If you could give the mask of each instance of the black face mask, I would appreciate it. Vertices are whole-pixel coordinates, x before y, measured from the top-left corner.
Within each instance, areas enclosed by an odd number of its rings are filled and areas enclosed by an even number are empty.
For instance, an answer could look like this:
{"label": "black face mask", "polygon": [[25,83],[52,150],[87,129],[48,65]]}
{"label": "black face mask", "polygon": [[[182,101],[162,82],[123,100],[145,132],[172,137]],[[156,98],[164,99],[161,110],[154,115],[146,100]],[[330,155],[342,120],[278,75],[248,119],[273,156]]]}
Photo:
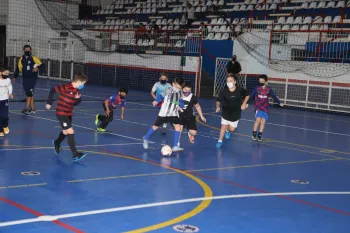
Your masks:
{"label": "black face mask", "polygon": [[236,60],[236,58],[232,58],[232,61],[235,62]]}
{"label": "black face mask", "polygon": [[164,85],[165,84],[167,83],[167,80],[160,80],[160,83]]}
{"label": "black face mask", "polygon": [[261,86],[264,86],[266,84],[264,83],[259,82],[260,87]]}
{"label": "black face mask", "polygon": [[10,76],[8,75],[2,75],[3,80],[4,79],[6,79]]}
{"label": "black face mask", "polygon": [[125,99],[125,96],[121,95],[119,95],[120,97],[120,99]]}
{"label": "black face mask", "polygon": [[31,52],[30,51],[26,51],[23,53],[27,56],[31,56]]}

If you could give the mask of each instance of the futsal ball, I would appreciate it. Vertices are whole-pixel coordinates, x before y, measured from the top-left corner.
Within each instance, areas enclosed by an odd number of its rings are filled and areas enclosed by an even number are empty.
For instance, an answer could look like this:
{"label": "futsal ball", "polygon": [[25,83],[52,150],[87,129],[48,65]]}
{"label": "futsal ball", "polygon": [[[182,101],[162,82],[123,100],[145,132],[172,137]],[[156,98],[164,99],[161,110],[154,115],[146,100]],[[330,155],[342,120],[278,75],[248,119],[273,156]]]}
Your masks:
{"label": "futsal ball", "polygon": [[164,156],[170,156],[172,154],[172,150],[170,146],[168,145],[164,145],[161,150],[161,154]]}

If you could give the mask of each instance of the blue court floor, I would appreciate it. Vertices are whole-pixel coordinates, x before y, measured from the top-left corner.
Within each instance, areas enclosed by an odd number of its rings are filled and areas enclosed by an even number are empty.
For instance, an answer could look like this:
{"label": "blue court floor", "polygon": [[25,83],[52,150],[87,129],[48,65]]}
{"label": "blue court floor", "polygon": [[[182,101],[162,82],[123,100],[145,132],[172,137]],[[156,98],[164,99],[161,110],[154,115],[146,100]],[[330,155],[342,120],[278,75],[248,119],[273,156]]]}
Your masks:
{"label": "blue court floor", "polygon": [[251,133],[254,121],[254,111],[251,107],[244,112],[236,132],[219,150],[215,147],[220,125],[220,116],[214,112],[215,100],[200,100],[207,123],[198,123],[199,134],[191,145],[185,132],[181,139],[185,152],[175,153],[168,159],[159,155],[162,144],[172,144],[173,132],[171,127],[165,136],[157,131],[151,138],[150,150],[145,151],[142,146],[142,137],[157,118],[157,110],[151,107],[151,102],[129,102],[125,114],[125,121],[120,120],[118,110],[106,133],[96,132],[94,123],[95,115],[103,112],[100,102],[82,102],[74,112],[73,122],[78,149],[88,152],[87,158],[74,164],[66,141],[62,144],[65,150],[58,156],[53,153],[51,141],[58,136],[60,129],[53,111],[44,111],[44,103],[37,103],[38,112],[32,116],[23,116],[21,112],[24,103],[11,103],[10,134],[0,140],[0,233],[19,233],[28,232],[43,233],[86,232],[90,233],[141,232],[267,233],[350,233],[350,117],[271,107],[270,119],[263,136],[264,142],[251,141]]}

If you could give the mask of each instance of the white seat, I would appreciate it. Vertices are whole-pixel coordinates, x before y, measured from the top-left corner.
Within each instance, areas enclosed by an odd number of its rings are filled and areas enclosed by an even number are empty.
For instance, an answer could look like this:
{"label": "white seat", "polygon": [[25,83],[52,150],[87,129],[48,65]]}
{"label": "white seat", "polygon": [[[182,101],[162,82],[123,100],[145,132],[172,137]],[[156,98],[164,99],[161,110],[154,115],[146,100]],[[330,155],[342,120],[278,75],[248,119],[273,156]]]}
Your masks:
{"label": "white seat", "polygon": [[235,11],[239,11],[239,5],[235,5],[232,10]]}
{"label": "white seat", "polygon": [[316,2],[312,2],[309,6],[309,9],[312,9],[317,8],[317,3]]}
{"label": "white seat", "polygon": [[207,0],[206,6],[210,6],[213,5],[212,1],[210,0],[208,2]]}
{"label": "white seat", "polygon": [[250,0],[245,0],[244,4],[249,5],[250,4]]}
{"label": "white seat", "polygon": [[326,2],[320,2],[317,7],[318,8],[325,8],[326,6]]}
{"label": "white seat", "polygon": [[223,18],[219,18],[219,21],[218,19],[217,24],[221,25],[224,24],[224,19]]}
{"label": "white seat", "polygon": [[294,17],[288,17],[287,22],[286,20],[286,24],[293,24],[294,22]]}
{"label": "white seat", "polygon": [[312,22],[312,18],[309,16],[305,18],[303,22],[303,24],[310,24]]}
{"label": "white seat", "polygon": [[220,0],[218,3],[218,6],[224,6],[224,0]]}
{"label": "white seat", "polygon": [[341,21],[341,16],[337,16],[333,19],[333,23],[340,23]]}
{"label": "white seat", "polygon": [[332,17],[330,16],[326,16],[324,19],[324,23],[332,23]]}
{"label": "white seat", "polygon": [[294,24],[302,24],[303,18],[302,20],[302,16],[298,16],[294,21]]}
{"label": "white seat", "polygon": [[309,26],[307,25],[303,25],[300,30],[309,30]]}
{"label": "white seat", "polygon": [[249,5],[246,10],[249,11],[253,11],[254,10],[254,6],[253,5]]}
{"label": "white seat", "polygon": [[294,30],[299,30],[299,25],[295,25],[290,29],[292,30],[296,31]]}
{"label": "white seat", "polygon": [[310,30],[319,30],[319,25],[318,24],[314,24],[314,26],[313,24]]}
{"label": "white seat", "polygon": [[184,45],[180,39],[178,42],[177,40],[177,44],[176,42],[175,47],[183,47]]}
{"label": "white seat", "polygon": [[215,32],[219,32],[220,28],[219,26],[215,26],[212,31]]}
{"label": "white seat", "polygon": [[313,23],[318,24],[318,23],[322,23],[323,22],[323,18],[321,16],[317,16],[314,20]]}
{"label": "white seat", "polygon": [[283,26],[282,30],[290,30],[290,26],[287,24]]}
{"label": "white seat", "polygon": [[246,9],[246,5],[241,5],[241,8],[240,6],[239,11],[245,11]]}
{"label": "white seat", "polygon": [[227,27],[224,25],[222,25],[219,30],[219,32],[226,32],[227,31]]}
{"label": "white seat", "polygon": [[333,1],[330,2],[329,1],[326,7],[327,8],[334,8],[335,6],[335,2]]}
{"label": "white seat", "polygon": [[211,24],[212,25],[216,25],[218,22],[217,18],[212,18],[210,25]]}
{"label": "white seat", "polygon": [[337,5],[336,4],[336,8],[343,8],[345,6],[345,2],[343,1],[339,1]]}
{"label": "white seat", "polygon": [[221,39],[224,40],[228,40],[229,38],[229,33],[224,33]]}
{"label": "white seat", "polygon": [[206,39],[209,40],[214,40],[214,33],[209,33]]}
{"label": "white seat", "polygon": [[308,2],[303,2],[302,6],[301,4],[301,9],[307,9],[308,7]]}
{"label": "white seat", "polygon": [[215,40],[221,40],[222,36],[221,33],[216,33],[214,39]]}
{"label": "white seat", "polygon": [[269,10],[276,10],[277,8],[277,4],[273,3],[270,7]]}
{"label": "white seat", "polygon": [[281,30],[281,25],[275,25],[274,30]]}

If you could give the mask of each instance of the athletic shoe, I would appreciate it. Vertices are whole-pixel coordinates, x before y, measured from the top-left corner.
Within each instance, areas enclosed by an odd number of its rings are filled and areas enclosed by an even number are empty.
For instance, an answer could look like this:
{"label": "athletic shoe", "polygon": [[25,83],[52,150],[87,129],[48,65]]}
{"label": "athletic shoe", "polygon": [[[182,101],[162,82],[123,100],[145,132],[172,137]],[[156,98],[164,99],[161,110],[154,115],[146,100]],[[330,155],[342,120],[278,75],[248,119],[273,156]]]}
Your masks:
{"label": "athletic shoe", "polygon": [[8,127],[4,127],[6,128],[3,128],[4,134],[9,134],[9,132],[10,132]]}
{"label": "athletic shoe", "polygon": [[74,162],[80,161],[80,160],[84,158],[87,154],[85,153],[78,152],[73,158]]}
{"label": "athletic shoe", "polygon": [[101,128],[97,128],[97,131],[104,132],[106,132],[106,129]]}
{"label": "athletic shoe", "polygon": [[144,149],[148,149],[148,139],[147,141],[144,137],[143,140],[143,145]]}
{"label": "athletic shoe", "polygon": [[259,142],[263,141],[262,140],[262,135],[258,135],[257,137]]}
{"label": "athletic shoe", "polygon": [[2,132],[0,132],[0,137],[4,137],[6,135]]}
{"label": "athletic shoe", "polygon": [[221,148],[222,146],[222,142],[220,142],[218,141],[216,145],[217,148]]}
{"label": "athletic shoe", "polygon": [[33,115],[34,114],[36,113],[36,109],[32,109],[31,111]]}
{"label": "athletic shoe", "polygon": [[99,114],[97,114],[96,117],[95,121],[95,125],[98,125],[99,121],[98,116],[99,118]]}
{"label": "athletic shoe", "polygon": [[190,143],[192,143],[192,145],[195,141],[195,137],[193,136],[188,132],[188,135]]}
{"label": "athletic shoe", "polygon": [[230,139],[231,134],[229,133],[231,132],[227,131],[225,133],[225,137],[226,139]]}
{"label": "athletic shoe", "polygon": [[175,152],[179,152],[184,150],[185,149],[178,146],[176,146],[172,148],[172,151]]}
{"label": "athletic shoe", "polygon": [[54,147],[54,152],[56,155],[60,155],[59,154],[62,149],[59,144],[58,146],[55,141],[57,140],[54,140],[56,139],[52,140],[52,144]]}
{"label": "athletic shoe", "polygon": [[253,134],[252,136],[252,140],[256,140],[257,139],[256,135]]}
{"label": "athletic shoe", "polygon": [[27,109],[25,109],[21,112],[24,114],[28,115],[29,114],[29,110]]}

